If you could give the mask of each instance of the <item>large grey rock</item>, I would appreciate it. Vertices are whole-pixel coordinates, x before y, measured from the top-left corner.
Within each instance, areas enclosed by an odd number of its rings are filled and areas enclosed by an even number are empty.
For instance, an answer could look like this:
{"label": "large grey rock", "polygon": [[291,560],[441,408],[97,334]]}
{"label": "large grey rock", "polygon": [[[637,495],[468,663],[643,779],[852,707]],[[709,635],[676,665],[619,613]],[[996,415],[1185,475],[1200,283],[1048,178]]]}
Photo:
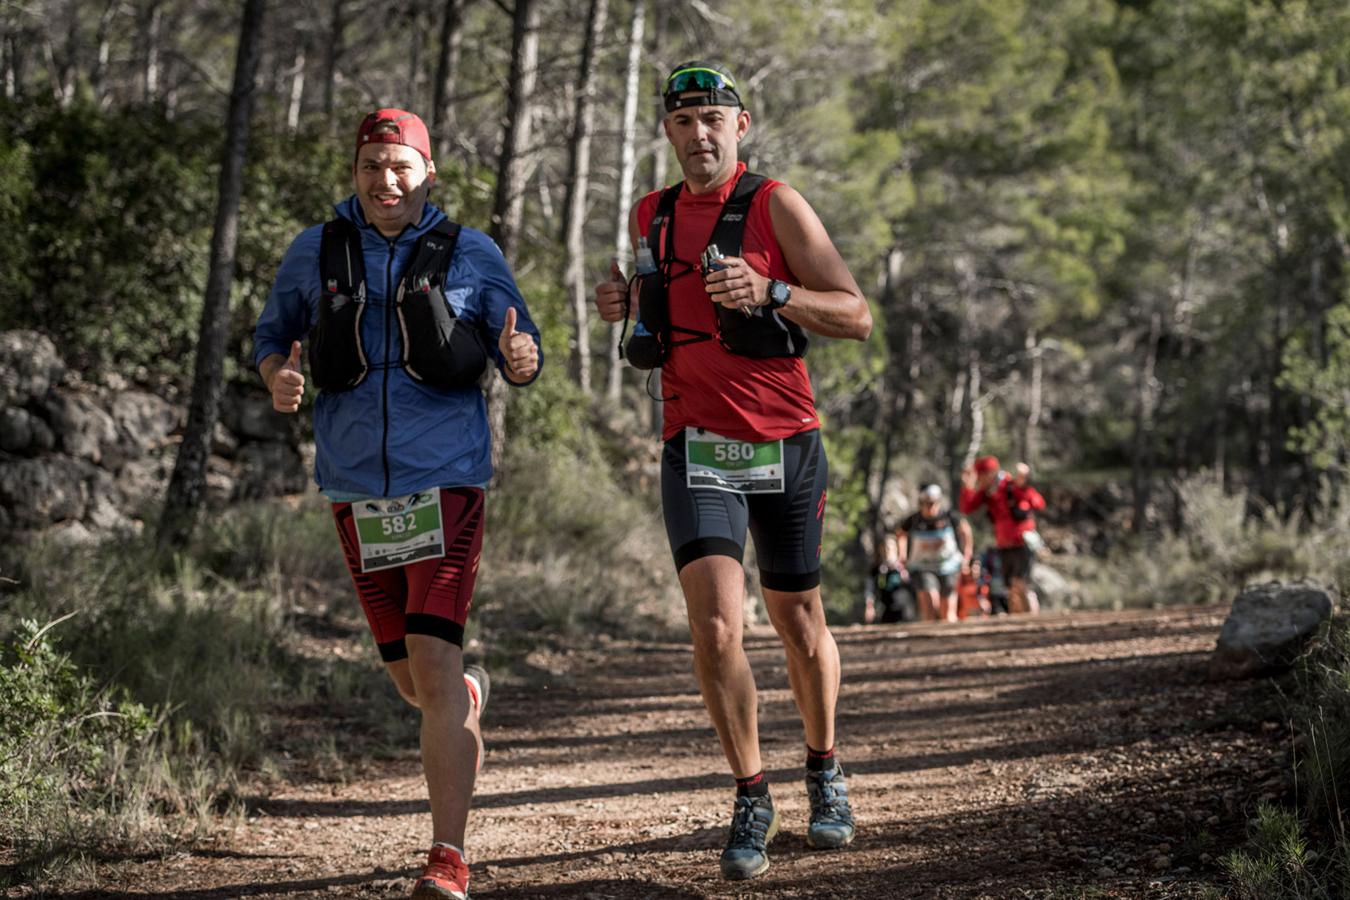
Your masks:
{"label": "large grey rock", "polygon": [[1286,585],[1279,583],[1269,583],[1245,589],[1234,602],[1232,609],[1222,628],[1210,665],[1211,674],[1216,677],[1242,678],[1287,667],[1325,619],[1331,616],[1334,604],[1332,596],[1325,589],[1309,584]]}
{"label": "large grey rock", "polygon": [[65,366],[51,340],[37,331],[16,331],[0,332],[0,407],[21,407],[33,401],[45,398],[52,386],[60,380],[65,371]]}
{"label": "large grey rock", "polygon": [[79,519],[84,515],[89,499],[88,483],[96,477],[98,470],[87,462],[67,457],[53,455],[34,459],[20,459],[0,464],[0,506],[9,512],[9,527],[23,529],[42,528],[67,519]]}
{"label": "large grey rock", "polygon": [[[61,449],[68,455],[95,463],[119,461],[126,456],[115,451],[119,436],[113,417],[97,405],[90,396],[80,393],[54,392],[45,403],[47,417],[58,437]],[[108,460],[103,459],[109,451],[114,451]]]}
{"label": "large grey rock", "polygon": [[308,484],[307,470],[299,452],[289,444],[273,442],[257,442],[244,445],[238,455],[239,477],[235,486],[234,499],[250,499],[303,492]]}
{"label": "large grey rock", "polygon": [[176,454],[170,450],[158,456],[134,459],[125,464],[119,472],[117,480],[123,497],[122,507],[126,512],[138,514],[162,499],[170,478]]}
{"label": "large grey rock", "polygon": [[114,394],[110,407],[110,414],[129,457],[135,457],[157,448],[179,427],[180,414],[171,404],[156,395],[143,391],[129,390]]}
{"label": "large grey rock", "polygon": [[33,442],[33,421],[35,417],[25,409],[17,408],[0,408],[0,450],[11,453],[24,453]]}

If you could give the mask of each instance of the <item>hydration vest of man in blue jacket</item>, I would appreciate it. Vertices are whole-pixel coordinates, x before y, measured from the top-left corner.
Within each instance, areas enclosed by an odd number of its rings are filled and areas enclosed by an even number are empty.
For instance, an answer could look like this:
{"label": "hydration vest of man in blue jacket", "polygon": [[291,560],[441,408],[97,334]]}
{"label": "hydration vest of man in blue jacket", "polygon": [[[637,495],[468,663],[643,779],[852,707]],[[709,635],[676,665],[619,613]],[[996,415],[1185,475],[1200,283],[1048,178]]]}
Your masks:
{"label": "hydration vest of man in blue jacket", "polygon": [[[530,384],[542,365],[539,336],[502,253],[486,234],[454,223],[427,199],[437,177],[427,130],[420,117],[400,109],[381,109],[367,116],[358,128],[352,173],[354,194],[336,205],[337,219],[302,231],[287,250],[255,331],[255,362],[279,412],[296,413],[309,382],[319,388],[314,407],[317,484],[331,502],[340,542],[382,659],[401,695],[421,712],[421,752],[432,817],[432,845],[427,866],[413,888],[413,898],[464,898],[469,891],[464,832],[482,745],[479,717],[488,696],[486,671],[463,663],[463,634],[481,551],[485,488],[492,476],[490,434],[482,385],[494,366],[511,385]],[[301,364],[302,345],[308,344],[308,370]]]}

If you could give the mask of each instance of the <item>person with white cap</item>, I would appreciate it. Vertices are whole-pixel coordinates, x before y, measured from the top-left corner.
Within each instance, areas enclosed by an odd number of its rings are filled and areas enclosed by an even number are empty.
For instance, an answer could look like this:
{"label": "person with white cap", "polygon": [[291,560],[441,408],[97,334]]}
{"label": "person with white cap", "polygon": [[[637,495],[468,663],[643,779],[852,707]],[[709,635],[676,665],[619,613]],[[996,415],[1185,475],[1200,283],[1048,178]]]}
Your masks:
{"label": "person with white cap", "polygon": [[898,530],[900,561],[908,569],[910,579],[916,590],[920,615],[923,620],[957,621],[956,581],[959,574],[969,572],[973,546],[973,535],[969,522],[960,514],[943,505],[943,490],[938,484],[928,484],[919,493],[919,509],[900,523]]}

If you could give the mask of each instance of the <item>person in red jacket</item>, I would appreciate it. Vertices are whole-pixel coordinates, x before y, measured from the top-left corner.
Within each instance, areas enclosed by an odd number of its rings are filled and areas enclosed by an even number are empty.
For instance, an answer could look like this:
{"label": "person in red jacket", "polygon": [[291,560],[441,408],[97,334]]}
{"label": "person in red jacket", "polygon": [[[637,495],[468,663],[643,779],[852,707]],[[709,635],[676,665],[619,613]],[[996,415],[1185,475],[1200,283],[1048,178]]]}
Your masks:
{"label": "person in red jacket", "polygon": [[1009,612],[1039,612],[1038,598],[1028,585],[1037,547],[1028,543],[1039,544],[1034,512],[1045,508],[1045,499],[1029,482],[1030,468],[1024,463],[1017,463],[1015,476],[1000,470],[998,458],[984,455],[962,471],[962,488],[959,504],[960,511],[969,516],[984,506],[992,524],[1004,576],[1009,591]]}

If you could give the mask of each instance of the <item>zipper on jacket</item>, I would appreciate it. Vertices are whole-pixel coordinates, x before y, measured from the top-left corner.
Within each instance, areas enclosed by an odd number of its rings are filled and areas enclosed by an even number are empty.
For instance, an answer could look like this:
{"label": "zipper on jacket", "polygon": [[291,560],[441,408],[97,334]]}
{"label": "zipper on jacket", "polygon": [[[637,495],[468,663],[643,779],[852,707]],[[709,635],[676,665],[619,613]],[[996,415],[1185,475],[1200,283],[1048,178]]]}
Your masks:
{"label": "zipper on jacket", "polygon": [[384,473],[384,488],[382,496],[389,497],[391,477],[388,448],[388,441],[390,422],[389,406],[390,340],[392,300],[393,296],[391,289],[392,269],[396,254],[396,239],[388,241],[388,257],[386,266],[384,324],[384,359],[382,393],[383,397],[382,410],[383,419],[382,446],[382,461]]}

